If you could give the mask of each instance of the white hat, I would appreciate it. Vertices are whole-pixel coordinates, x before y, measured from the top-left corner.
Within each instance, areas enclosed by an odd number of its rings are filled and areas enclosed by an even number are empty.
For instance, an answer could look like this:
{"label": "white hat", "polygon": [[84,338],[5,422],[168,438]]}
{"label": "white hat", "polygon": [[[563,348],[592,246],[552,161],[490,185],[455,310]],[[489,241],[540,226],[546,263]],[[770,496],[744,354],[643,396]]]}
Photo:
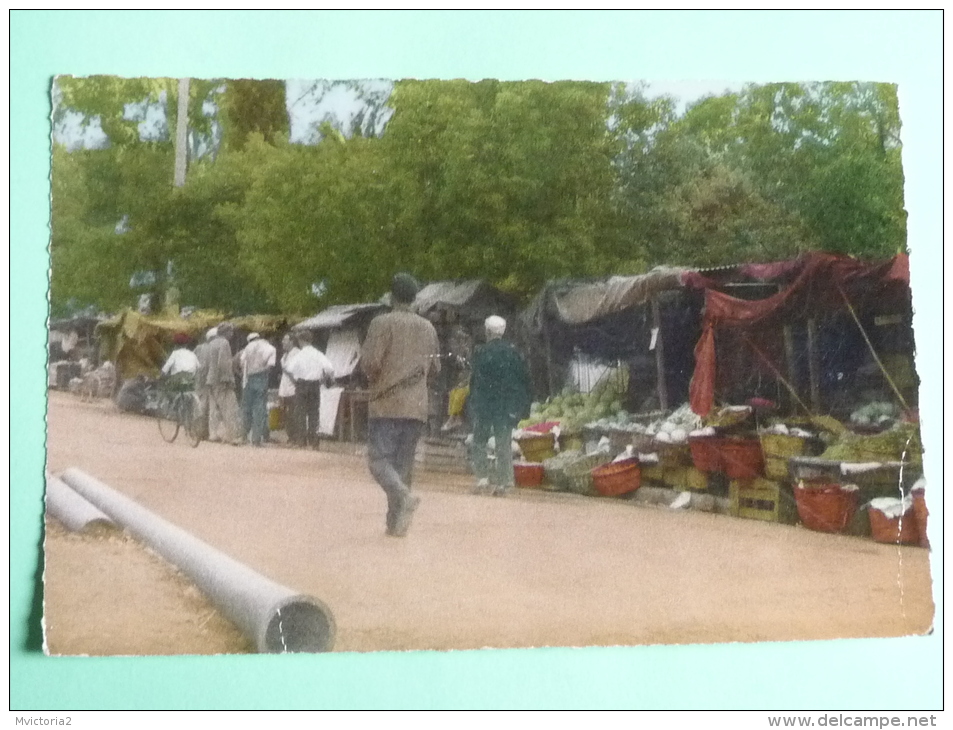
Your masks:
{"label": "white hat", "polygon": [[261,336],[256,332],[251,332],[247,337],[247,341],[250,342],[254,340],[259,338]]}
{"label": "white hat", "polygon": [[207,341],[212,339],[218,335],[218,331],[217,327],[212,327],[208,332],[206,336]]}
{"label": "white hat", "polygon": [[492,315],[485,320],[485,327],[488,334],[500,336],[504,334],[506,327],[506,320],[501,317],[494,315]]}

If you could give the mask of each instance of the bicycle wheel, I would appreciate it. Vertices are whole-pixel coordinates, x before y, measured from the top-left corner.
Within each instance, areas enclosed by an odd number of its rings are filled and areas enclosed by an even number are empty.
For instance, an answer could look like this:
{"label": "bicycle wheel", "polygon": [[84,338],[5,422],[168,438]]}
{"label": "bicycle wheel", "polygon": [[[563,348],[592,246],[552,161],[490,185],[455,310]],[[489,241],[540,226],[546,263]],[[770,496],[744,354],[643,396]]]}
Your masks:
{"label": "bicycle wheel", "polygon": [[200,403],[197,395],[190,393],[183,396],[181,401],[182,407],[182,422],[184,426],[186,435],[190,444],[193,448],[198,446],[202,438],[200,423]]}
{"label": "bicycle wheel", "polygon": [[178,434],[179,428],[179,420],[177,412],[177,398],[165,396],[160,399],[158,406],[157,418],[159,431],[163,439],[169,443],[173,442]]}

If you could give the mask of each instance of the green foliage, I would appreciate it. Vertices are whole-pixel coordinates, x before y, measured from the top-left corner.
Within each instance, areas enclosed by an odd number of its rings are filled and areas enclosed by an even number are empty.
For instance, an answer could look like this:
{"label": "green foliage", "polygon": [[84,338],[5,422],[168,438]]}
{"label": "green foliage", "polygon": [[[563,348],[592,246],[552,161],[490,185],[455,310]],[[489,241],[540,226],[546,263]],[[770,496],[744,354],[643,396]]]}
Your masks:
{"label": "green foliage", "polygon": [[[381,136],[342,133],[322,124],[318,145],[290,145],[284,83],[276,81],[191,80],[189,131],[209,143],[221,131],[220,153],[191,161],[185,187],[172,188],[176,79],[56,78],[55,119],[71,109],[100,122],[110,141],[102,150],[53,150],[52,297],[54,308],[69,302],[112,309],[135,301],[128,282],[136,272],[154,272],[157,292],[174,282],[183,303],[234,312],[311,313],[330,304],[375,300],[385,291],[394,269],[410,270],[422,279],[481,278],[518,295],[529,296],[550,279],[639,273],[657,264],[710,265],[785,258],[815,248],[867,257],[889,256],[906,248],[896,89],[891,85],[851,83],[749,85],[742,92],[700,100],[679,117],[672,99],[646,99],[643,87],[584,82],[400,81],[386,103],[394,112]],[[165,132],[143,139],[128,104],[164,104]],[[210,100],[219,111],[211,116],[204,105]],[[379,99],[372,115],[385,114]]]}
{"label": "green foliage", "polygon": [[285,105],[285,85],[283,81],[241,79],[224,82],[225,92],[217,97],[222,114],[225,144],[230,148],[241,150],[252,133],[260,134],[270,145],[276,143],[281,136],[287,136],[289,129],[289,122]]}

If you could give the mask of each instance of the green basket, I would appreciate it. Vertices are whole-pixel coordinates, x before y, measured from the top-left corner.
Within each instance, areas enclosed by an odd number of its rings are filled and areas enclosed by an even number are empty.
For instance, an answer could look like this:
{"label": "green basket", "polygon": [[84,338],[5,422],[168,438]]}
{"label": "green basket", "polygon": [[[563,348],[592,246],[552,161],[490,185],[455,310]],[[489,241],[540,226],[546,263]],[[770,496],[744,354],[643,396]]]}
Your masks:
{"label": "green basket", "polygon": [[609,453],[600,452],[582,458],[569,464],[563,471],[565,482],[564,490],[573,493],[587,495],[592,495],[596,493],[594,489],[592,471],[596,468],[610,462],[612,457]]}

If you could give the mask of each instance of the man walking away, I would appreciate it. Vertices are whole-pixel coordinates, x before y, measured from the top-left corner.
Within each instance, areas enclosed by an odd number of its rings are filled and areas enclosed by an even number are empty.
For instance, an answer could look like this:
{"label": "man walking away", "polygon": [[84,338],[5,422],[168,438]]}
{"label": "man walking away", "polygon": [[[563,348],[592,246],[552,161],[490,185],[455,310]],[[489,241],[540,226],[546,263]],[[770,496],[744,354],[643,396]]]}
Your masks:
{"label": "man walking away", "polygon": [[428,417],[428,380],[440,371],[438,341],[436,331],[430,322],[410,310],[419,288],[415,279],[408,274],[400,273],[392,281],[391,293],[393,306],[391,311],[372,320],[360,355],[360,368],[368,379],[371,392],[369,404],[368,447],[369,469],[387,496],[386,535],[405,537],[420,499],[410,491],[416,446]]}
{"label": "man walking away", "polygon": [[325,355],[312,345],[313,335],[309,330],[302,330],[297,336],[300,351],[289,361],[288,372],[294,382],[296,403],[298,411],[298,425],[301,429],[301,439],[305,445],[317,448],[319,444],[320,390],[322,384],[331,386],[335,377],[334,367]]}
{"label": "man walking away", "polygon": [[232,354],[229,339],[234,330],[230,324],[224,323],[218,326],[216,335],[208,344],[208,370],[206,379],[209,395],[209,420],[210,440],[238,445],[242,443],[238,406],[235,390],[235,377]]}
{"label": "man walking away", "polygon": [[[474,430],[471,448],[471,458],[478,481],[475,489],[477,493],[491,490],[495,496],[504,496],[514,487],[514,477],[512,455],[512,430],[519,421],[529,416],[532,395],[529,372],[524,361],[512,344],[502,339],[507,322],[499,316],[490,316],[485,320],[486,344],[477,349],[473,362],[468,405]],[[492,469],[488,464],[487,444],[491,436],[495,443],[495,463]]]}
{"label": "man walking away", "polygon": [[244,433],[247,437],[249,433],[252,446],[261,447],[268,436],[268,421],[267,402],[269,373],[276,363],[277,349],[254,332],[247,336],[248,343],[243,352],[242,360],[243,382],[242,408]]}

